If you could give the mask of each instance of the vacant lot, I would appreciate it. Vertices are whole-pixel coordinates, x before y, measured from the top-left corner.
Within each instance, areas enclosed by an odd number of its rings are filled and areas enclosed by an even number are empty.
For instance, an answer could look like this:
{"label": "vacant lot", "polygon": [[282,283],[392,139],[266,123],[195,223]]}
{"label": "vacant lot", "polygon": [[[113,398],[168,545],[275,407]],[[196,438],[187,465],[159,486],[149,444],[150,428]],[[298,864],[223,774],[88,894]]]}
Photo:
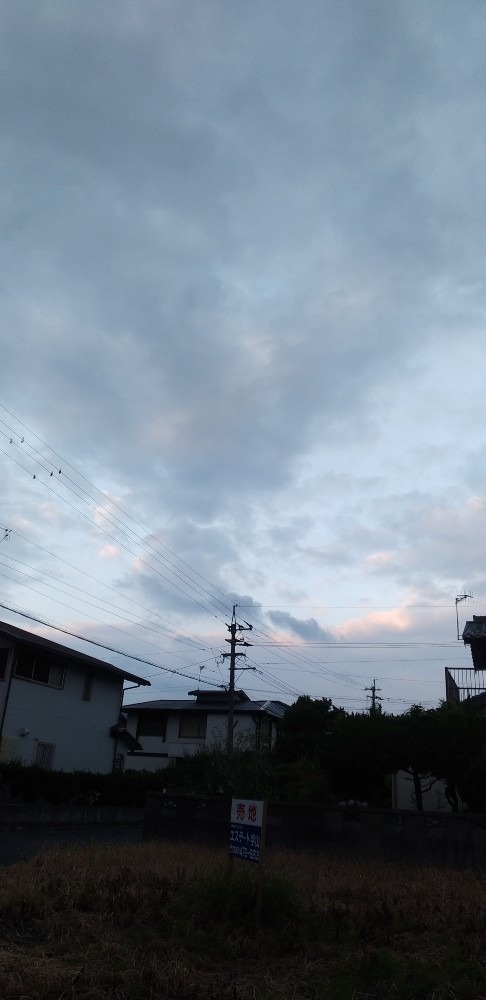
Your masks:
{"label": "vacant lot", "polygon": [[343,1000],[410,1000],[414,998],[479,1000],[486,997],[486,875],[430,869],[414,869],[277,852],[269,854],[265,868],[259,926],[255,916],[257,868],[237,861],[229,874],[225,852],[161,843],[127,846],[97,846],[55,850],[0,871],[0,996],[6,1000],[71,1000],[176,998],[180,1000],[294,1000],[332,998]]}

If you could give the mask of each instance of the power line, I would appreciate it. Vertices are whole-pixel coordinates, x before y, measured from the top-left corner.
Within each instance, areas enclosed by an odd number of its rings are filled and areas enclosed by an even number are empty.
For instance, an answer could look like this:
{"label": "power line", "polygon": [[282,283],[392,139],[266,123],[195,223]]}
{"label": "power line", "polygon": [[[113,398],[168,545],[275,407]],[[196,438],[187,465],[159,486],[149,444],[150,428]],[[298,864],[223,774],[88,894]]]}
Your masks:
{"label": "power line", "polygon": [[[191,576],[182,570],[155,549],[147,540],[142,538],[128,525],[115,515],[107,508],[107,497],[88,479],[48,445],[45,441],[32,431],[5,406],[1,404],[2,409],[6,412],[32,435],[54,455],[59,459],[62,470],[67,466],[74,471],[75,476],[81,479],[102,498],[102,503],[95,508],[96,516],[100,516],[118,532],[122,533],[130,542],[144,547],[144,552],[161,563],[166,569],[166,563],[170,570],[184,586],[179,586],[169,577],[158,569],[128,546],[121,542],[119,538],[90,518],[85,513],[72,503],[48,482],[47,484],[35,475],[32,477],[52,492],[59,500],[68,504],[72,509],[130,553],[137,556],[140,562],[182,593],[186,598],[192,601],[213,617],[221,621],[218,615],[202,604],[194,594],[187,591],[188,585],[204,602],[219,610],[218,604],[227,614],[229,598],[226,594],[191,567],[167,546],[156,538],[157,545],[162,547],[193,574],[209,586],[211,590],[206,589]],[[377,648],[384,649],[426,646],[455,646],[455,643],[446,644],[442,643],[345,643],[338,641],[334,643],[300,642],[298,646],[293,643],[282,643],[277,640],[270,642],[259,642],[260,646],[272,646],[284,665],[291,658],[292,666],[296,660],[302,670],[307,669],[301,664],[308,664],[325,674],[331,679],[335,678],[342,684],[346,684],[352,687],[356,687],[352,680],[356,675],[339,673],[330,669],[328,665],[320,664],[313,658],[305,653],[303,649],[311,651],[323,646],[337,645],[342,649]],[[70,492],[82,503],[93,509],[89,501],[97,502],[94,496],[65,472],[62,472],[62,480],[56,480],[53,470],[46,462],[51,462],[35,446],[26,441],[23,434],[19,445],[24,445],[30,450],[29,459],[39,467],[45,473],[49,473],[49,479],[62,484],[62,488]],[[394,607],[381,605],[356,605],[338,606],[266,605],[241,605],[245,608],[269,608],[298,607],[302,609],[306,607],[314,608],[327,607],[357,608],[365,612],[372,607]],[[131,515],[126,513],[117,501],[110,498],[109,503],[117,509],[123,516],[133,522],[141,531],[146,532],[141,524]],[[436,608],[449,607],[453,605],[405,605],[403,609],[419,607],[432,610]],[[12,455],[0,449],[9,458],[30,475],[30,471],[14,459]],[[255,635],[264,638],[270,638],[269,633],[265,631],[256,631]],[[20,438],[19,432],[12,429],[3,419],[1,422]],[[222,601],[216,596],[217,592],[223,597]],[[11,443],[18,447],[17,443],[11,438]],[[154,539],[154,535],[148,534],[149,539]],[[61,468],[58,468],[58,476],[61,476]],[[270,634],[277,635],[273,630]],[[309,673],[316,672],[309,669]],[[41,584],[46,587],[50,584]],[[258,621],[253,614],[254,619]]]}
{"label": "power line", "polygon": [[242,609],[257,608],[263,610],[280,610],[284,608],[297,608],[300,610],[326,610],[330,609],[357,610],[366,611],[371,609],[376,610],[393,610],[422,609],[426,610],[447,609],[454,607],[454,604],[428,604],[424,605],[420,604],[406,604],[398,606],[396,604],[392,605],[377,604],[355,605],[332,605],[328,604],[322,605],[273,605],[256,604],[252,605],[238,605]]}
{"label": "power line", "polygon": [[[126,517],[139,527],[145,533],[147,533],[150,538],[154,538],[158,545],[163,548],[176,558],[181,564],[186,566],[194,575],[198,577],[210,586],[212,590],[220,594],[224,600],[224,608],[225,612],[229,611],[228,601],[230,600],[226,594],[186,562],[164,543],[159,539],[157,539],[142,526],[139,521],[130,514],[115,500],[111,498],[110,502]],[[4,409],[11,416],[23,427],[47,448],[65,465],[72,469],[76,475],[82,479],[106,501],[106,495],[84,475],[72,466],[72,464],[57,452],[47,443],[9,410],[4,404],[0,403],[0,408]],[[38,449],[33,449],[39,454]],[[64,478],[68,478],[64,473]]]}
{"label": "power line", "polygon": [[[317,665],[316,661],[304,653],[298,650],[295,644],[288,644],[292,650],[292,659],[297,660],[301,663],[309,664],[313,666]],[[264,623],[254,614],[249,616],[255,622],[261,626],[260,630],[255,630],[255,637],[261,636],[266,639],[271,639],[272,635],[277,635],[276,631],[271,628],[269,632]],[[321,664],[321,670],[331,678],[336,677],[342,678],[342,675],[338,675],[336,671],[331,670]],[[350,676],[346,682],[352,687],[356,687],[352,682]],[[280,654],[281,658],[289,660],[289,654]],[[271,645],[275,648],[277,648],[273,639]],[[261,646],[266,645],[265,643],[260,643]]]}
{"label": "power line", "polygon": [[[281,690],[286,694],[295,697],[299,696],[303,692],[291,687],[286,682],[278,681],[275,676],[267,672],[267,679],[271,679],[277,686]],[[24,538],[25,541],[29,542],[48,554],[52,557],[57,558],[61,558],[50,552],[42,547],[37,545],[37,543],[34,543],[29,539],[24,536],[20,535],[18,536]],[[329,671],[330,674],[335,676],[339,681],[341,683],[350,683],[345,681],[346,679],[343,680],[342,676],[334,672]],[[89,578],[94,580],[104,586],[108,586],[99,581],[98,581],[93,576],[92,578],[90,574],[86,574]],[[301,657],[304,662],[314,663],[314,661],[310,660],[309,661],[307,657],[303,656]],[[22,565],[23,565],[20,560],[17,560],[13,557],[8,557]],[[296,658],[296,651],[294,649],[292,659],[295,660],[298,656]],[[196,646],[195,640],[189,640],[185,640],[190,642]],[[69,584],[67,585],[73,589],[77,590],[80,588],[75,588]],[[101,620],[97,618],[93,619],[102,624]],[[77,568],[72,566],[72,564],[68,563],[66,564],[75,569]],[[64,605],[68,607],[73,610],[72,605]],[[308,670],[309,673],[313,673],[318,674],[314,671]],[[34,590],[34,592],[38,592],[33,587],[27,589],[30,589]],[[50,587],[50,584],[43,584],[41,585]],[[110,587],[109,589],[116,593],[113,588]],[[62,606],[64,602],[57,601]],[[112,625],[111,627],[115,628],[117,631],[121,631]],[[65,563],[67,561],[63,559],[61,561]],[[351,684],[352,687],[356,687],[356,685]],[[125,635],[128,633],[124,632],[122,633]],[[212,648],[206,646],[205,648]],[[15,572],[19,572],[17,569]],[[300,669],[306,669],[305,667]],[[172,655],[177,655],[176,653]]]}
{"label": "power line", "polygon": [[[120,596],[115,588],[90,574],[76,566],[57,554],[50,551],[16,530],[8,529],[16,536],[53,558],[61,562],[81,575]],[[184,634],[181,636],[177,636],[174,631],[176,627],[157,612],[153,612],[130,596],[130,603],[142,609],[148,614],[153,614],[163,622],[165,621],[173,632],[174,641],[194,643],[196,642],[185,629],[178,626],[177,630]]]}
{"label": "power line", "polygon": [[[335,640],[321,641],[317,642],[305,640],[295,645],[295,649],[306,648],[324,648],[330,646],[337,646],[342,649],[357,648],[398,648],[421,647],[432,647],[457,648],[457,642],[413,641],[388,641],[384,642],[370,641],[343,641]],[[259,645],[263,647],[282,648],[294,648],[293,642],[275,642],[261,642]]]}
{"label": "power line", "polygon": [[[155,648],[160,652],[167,653],[180,659],[184,659],[183,654],[158,646],[141,636],[137,636],[132,633],[120,628],[114,624],[106,621],[95,616],[91,613],[91,620],[116,631],[127,637]],[[56,599],[55,603],[78,613],[80,609],[71,605]],[[41,596],[46,596],[39,590],[26,584],[22,584],[25,588]],[[199,648],[203,653],[212,647],[200,646]],[[12,580],[12,578],[7,576],[1,572],[0,575],[6,579]],[[137,622],[131,622],[131,624],[137,625]],[[114,612],[109,612],[109,614],[114,614]],[[129,619],[124,619],[128,623]],[[149,627],[141,625],[140,627]]]}
{"label": "power line", "polygon": [[[59,500],[66,504],[73,510],[99,531],[103,533],[132,555],[136,556],[148,569],[155,573],[180,592],[188,599],[200,606],[204,612],[209,614],[221,621],[223,620],[207,608],[195,597],[168,577],[168,576],[149,563],[145,559],[132,549],[106,528],[100,525],[72,503],[67,497],[63,496],[48,483],[44,482],[38,475],[33,475],[32,478],[45,488],[55,495]],[[30,475],[29,470],[10,456],[4,449],[0,448],[0,452],[10,459],[17,465]],[[94,508],[77,493],[68,487],[77,497],[87,504],[90,509]],[[137,539],[138,542],[143,544],[142,540]],[[122,534],[127,534],[122,529]],[[149,553],[154,558],[153,554]]]}
{"label": "power line", "polygon": [[[341,685],[350,686],[356,688],[356,684],[351,680],[360,675],[351,674],[347,676],[342,674],[335,671],[331,671],[324,665],[320,664],[313,660],[311,660],[307,657],[301,657],[306,664],[307,662],[317,669],[312,670],[307,666],[301,665],[300,669],[315,676],[322,677],[323,673],[328,675],[331,680],[333,680]],[[280,679],[279,682],[274,675],[267,672],[267,679],[269,679],[281,690],[286,694],[293,697],[298,696],[303,693],[288,685]],[[300,645],[300,649],[303,644],[299,644],[299,646],[293,645],[295,644],[290,644],[292,651],[292,660],[296,659],[299,654],[298,650]],[[21,563],[21,561],[9,556],[13,561],[17,562],[21,565],[26,565]],[[76,588],[69,584],[67,585],[72,589],[78,590],[81,588]],[[189,639],[188,641],[195,644],[194,640]],[[50,587],[50,584],[44,584],[42,585]],[[103,624],[99,619],[94,619],[97,621]],[[134,623],[139,627],[141,623]],[[47,551],[40,546],[42,551]],[[47,553],[53,556],[55,555],[52,553]],[[66,605],[71,608],[72,608],[72,605]],[[141,627],[148,627],[150,626],[145,626],[141,625]],[[212,648],[206,646],[202,648]],[[29,538],[25,540],[30,542]],[[100,585],[102,581],[98,581]],[[123,632],[124,636],[127,632]],[[17,569],[16,572],[20,572]],[[103,586],[107,586],[104,583]],[[114,588],[108,588],[112,590]],[[124,620],[128,620],[125,617]],[[353,662],[352,660],[347,662]],[[24,535],[20,537],[25,537]],[[36,544],[35,542],[31,544]],[[35,589],[34,587],[30,589]],[[109,601],[105,603],[110,603]],[[134,638],[136,636],[131,636]],[[147,641],[146,639],[142,641]],[[177,655],[176,653],[172,655]],[[292,662],[292,666],[294,665]],[[32,567],[29,568],[33,569]]]}
{"label": "power line", "polygon": [[[117,530],[122,532],[131,541],[135,541],[140,545],[144,546],[145,550],[149,549],[149,554],[163,565],[160,553],[155,550],[153,546],[148,544],[146,539],[140,537],[132,528],[121,521],[117,516],[112,514],[108,509],[106,505],[106,495],[101,492],[94,484],[90,484],[94,490],[99,493],[103,501],[101,505],[97,502],[95,498],[82,487],[59,469],[57,474],[62,476],[64,488],[66,488],[98,515],[100,514],[100,506],[104,513],[101,516],[113,527]],[[225,604],[203,587],[191,576],[183,570],[179,571],[176,565],[165,556],[163,558],[174,574],[181,582],[197,590],[206,602],[210,604],[220,612],[228,613],[228,607],[227,598],[219,591],[225,599]],[[127,548],[119,539],[111,534],[106,528],[102,527],[90,518],[69,501],[48,483],[44,483],[37,475],[33,475],[33,479],[37,479],[43,486],[49,489],[61,500],[66,503],[79,514],[84,517],[99,530],[102,531],[123,547]],[[25,446],[40,456],[40,460],[30,455],[31,461],[35,462],[43,471],[49,473],[49,478],[53,477],[54,473],[51,465],[46,465],[44,457],[39,454],[41,453],[22,437],[20,444]],[[169,583],[184,593],[186,597],[198,603],[197,599],[192,595],[188,593],[163,574],[158,571],[153,567],[150,567]],[[110,500],[111,503],[143,531],[147,534],[146,530],[130,515],[125,512],[116,501]],[[27,468],[2,449],[0,450],[5,456],[13,461],[22,469],[30,475],[32,475]],[[170,551],[172,555],[188,568],[191,569],[188,565],[159,540],[156,540],[158,545]],[[13,437],[0,430],[0,433],[9,440],[10,444],[19,447]],[[17,435],[18,433],[7,425],[4,420],[0,420],[4,425],[8,427],[11,434]],[[197,571],[191,570],[192,573],[205,580]],[[86,482],[90,483],[86,478],[74,470],[76,475],[80,475]],[[89,501],[91,500],[98,505],[94,509]],[[64,460],[55,452],[54,452],[61,461],[66,464]],[[67,486],[67,481],[71,482],[72,486]],[[81,489],[85,496],[77,491]],[[219,588],[215,588],[210,584],[213,590]],[[203,610],[209,611],[208,607]],[[155,536],[149,535],[152,539]],[[70,468],[71,463],[67,463]],[[29,432],[35,435],[35,432]]]}
{"label": "power line", "polygon": [[[128,618],[127,616],[129,612],[112,603],[102,598],[98,598],[96,605],[91,601],[86,599],[86,597],[76,598],[91,607],[100,608],[100,603],[107,606],[107,613],[115,616],[128,623],[152,632],[157,632],[157,630],[162,630],[161,634],[166,638],[176,639],[178,637],[169,632],[156,622],[143,622],[138,619]],[[53,586],[52,584],[44,582],[43,580],[36,580],[42,586],[60,593],[66,596],[70,596],[65,589]],[[0,561],[0,565],[20,575],[28,576],[26,577],[30,580],[34,579],[25,572],[24,571],[11,566],[1,560]],[[65,587],[91,597],[92,595],[73,585],[66,582]],[[27,566],[27,568],[32,570],[35,574],[39,572],[28,564],[22,562],[14,557],[7,557],[23,566]],[[58,582],[63,582],[54,577],[43,570],[42,575]],[[189,640],[182,638],[181,641],[193,645],[197,644],[195,640]],[[42,593],[34,588],[23,585],[37,593]],[[211,647],[204,646],[202,648],[206,649]],[[172,655],[182,656],[182,654],[174,654]],[[73,610],[78,610],[72,608],[72,606],[68,606]],[[57,604],[62,602],[56,601]],[[169,650],[163,650],[167,652]],[[13,578],[7,577],[9,579]]]}
{"label": "power line", "polygon": [[[174,668],[164,667],[159,664],[123,650],[118,649],[108,644],[97,641],[35,616],[0,602],[0,607],[22,617],[55,630],[62,633],[81,640],[95,646],[125,657],[145,665],[157,668],[159,670],[180,676],[185,679],[198,680],[195,676],[188,674]],[[222,686],[213,682],[207,681],[210,686],[219,688]]]}

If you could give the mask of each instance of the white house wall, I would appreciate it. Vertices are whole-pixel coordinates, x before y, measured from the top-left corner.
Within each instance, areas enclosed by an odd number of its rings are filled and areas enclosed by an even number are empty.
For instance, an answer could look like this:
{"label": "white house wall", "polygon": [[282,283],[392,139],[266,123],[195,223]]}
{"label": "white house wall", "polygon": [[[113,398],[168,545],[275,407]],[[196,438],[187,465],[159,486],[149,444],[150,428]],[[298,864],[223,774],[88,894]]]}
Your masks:
{"label": "white house wall", "polygon": [[[144,736],[140,738],[144,753],[126,754],[125,765],[126,770],[157,770],[165,768],[175,760],[188,755],[193,755],[201,749],[217,746],[225,747],[226,743],[227,723],[227,716],[221,713],[207,713],[206,738],[179,738],[179,729],[181,712],[168,710],[165,740],[158,736]],[[235,718],[234,743],[243,747],[248,746],[256,732],[255,720],[252,713],[236,713]],[[134,737],[137,733],[138,712],[133,709],[128,712],[127,729]],[[276,726],[271,726],[274,734]]]}
{"label": "white house wall", "polygon": [[[409,810],[417,810],[413,780],[407,772],[399,771],[392,774],[392,805],[394,809]],[[430,789],[429,787],[431,779],[429,775],[421,780],[423,810],[430,811],[452,812],[452,807],[445,794],[446,782],[437,778]]]}
{"label": "white house wall", "polygon": [[106,773],[112,771],[115,743],[108,730],[118,721],[123,679],[94,671],[90,701],[82,700],[87,669],[68,663],[66,667],[64,687],[61,689],[16,677],[12,678],[3,733],[3,757],[19,757],[24,764],[35,763],[39,741],[56,745],[52,765],[55,770],[85,770]]}
{"label": "white house wall", "polygon": [[[239,715],[236,711],[235,715],[234,740],[234,744],[237,749],[240,743],[242,748],[247,747],[255,737],[256,729],[255,721],[253,715],[249,713]],[[207,744],[225,746],[227,735],[227,717],[220,715],[213,715],[209,714],[207,728]]]}

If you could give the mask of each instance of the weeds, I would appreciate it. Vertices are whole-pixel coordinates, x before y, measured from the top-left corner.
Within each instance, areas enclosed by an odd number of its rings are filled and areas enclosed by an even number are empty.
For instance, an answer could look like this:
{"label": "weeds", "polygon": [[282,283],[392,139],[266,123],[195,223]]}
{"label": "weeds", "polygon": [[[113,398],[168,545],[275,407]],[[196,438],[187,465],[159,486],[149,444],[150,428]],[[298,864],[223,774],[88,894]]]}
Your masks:
{"label": "weeds", "polygon": [[93,847],[53,851],[0,871],[0,995],[11,1000],[166,1000],[417,1000],[486,1000],[485,936],[486,932],[485,876],[477,874],[360,863],[280,852],[269,853],[262,884],[260,923],[256,924],[257,866],[236,862],[230,877],[224,853],[210,849],[156,843],[129,847]]}

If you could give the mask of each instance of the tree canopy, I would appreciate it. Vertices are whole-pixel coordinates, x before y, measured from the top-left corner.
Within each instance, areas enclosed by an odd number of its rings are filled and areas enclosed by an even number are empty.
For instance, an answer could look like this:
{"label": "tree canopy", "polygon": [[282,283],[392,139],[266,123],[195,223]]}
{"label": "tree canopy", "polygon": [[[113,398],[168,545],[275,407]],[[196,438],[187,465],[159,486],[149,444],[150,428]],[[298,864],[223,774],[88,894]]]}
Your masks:
{"label": "tree canopy", "polygon": [[447,797],[453,809],[458,809],[462,803],[473,810],[486,812],[486,713],[475,710],[466,703],[458,706],[443,704],[436,709],[426,710],[416,704],[402,715],[372,714],[349,714],[326,698],[316,699],[302,695],[285,713],[275,748],[263,755],[255,748],[235,749],[231,762],[221,749],[210,750],[180,763],[177,768],[165,772],[168,785],[195,791],[217,791],[295,801],[329,804],[353,800],[380,806],[391,805],[391,775],[398,770],[409,772],[413,784],[417,809],[422,808],[422,789],[440,778],[445,784]]}

